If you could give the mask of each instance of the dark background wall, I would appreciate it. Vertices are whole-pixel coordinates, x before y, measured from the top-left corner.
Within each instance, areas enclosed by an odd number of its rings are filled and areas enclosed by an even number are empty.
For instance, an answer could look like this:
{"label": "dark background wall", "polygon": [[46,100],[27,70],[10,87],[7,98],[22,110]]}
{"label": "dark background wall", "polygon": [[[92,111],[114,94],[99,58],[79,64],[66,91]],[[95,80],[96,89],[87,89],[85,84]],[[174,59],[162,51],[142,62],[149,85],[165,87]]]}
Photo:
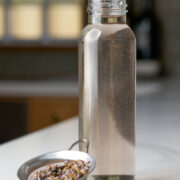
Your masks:
{"label": "dark background wall", "polygon": [[163,57],[165,61],[167,69],[171,74],[179,74],[180,72],[180,1],[178,0],[155,0],[156,4],[156,13],[159,18],[160,22],[162,26],[163,40],[163,45],[162,43],[163,49]]}
{"label": "dark background wall", "polygon": [[70,51],[62,51],[61,49],[51,50],[45,50],[47,49],[41,50],[35,49],[33,50],[26,48],[25,49],[17,50],[12,49],[0,50],[0,80],[4,79],[5,80],[42,80],[51,79],[49,80],[65,79],[77,77],[77,52],[76,50]]}

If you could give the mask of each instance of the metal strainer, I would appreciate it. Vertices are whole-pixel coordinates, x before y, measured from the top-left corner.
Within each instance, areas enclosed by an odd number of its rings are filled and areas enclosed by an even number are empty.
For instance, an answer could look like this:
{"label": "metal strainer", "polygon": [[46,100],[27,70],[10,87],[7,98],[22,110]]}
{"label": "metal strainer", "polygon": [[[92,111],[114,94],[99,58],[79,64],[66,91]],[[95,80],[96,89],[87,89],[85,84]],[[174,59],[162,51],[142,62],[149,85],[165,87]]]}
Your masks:
{"label": "metal strainer", "polygon": [[[73,143],[69,149],[64,151],[60,151],[47,153],[34,158],[24,163],[19,169],[17,173],[18,176],[20,180],[28,180],[29,177],[31,173],[44,166],[51,164],[60,162],[66,160],[82,160],[86,162],[90,161],[90,167],[88,173],[84,176],[80,178],[80,180],[85,179],[86,179],[89,174],[93,171],[96,165],[95,159],[90,155],[88,154],[88,150],[89,144],[88,140],[84,139],[80,140],[76,141],[78,142]],[[85,143],[86,147],[86,152],[74,151],[72,150],[75,145],[79,144],[80,143]]]}

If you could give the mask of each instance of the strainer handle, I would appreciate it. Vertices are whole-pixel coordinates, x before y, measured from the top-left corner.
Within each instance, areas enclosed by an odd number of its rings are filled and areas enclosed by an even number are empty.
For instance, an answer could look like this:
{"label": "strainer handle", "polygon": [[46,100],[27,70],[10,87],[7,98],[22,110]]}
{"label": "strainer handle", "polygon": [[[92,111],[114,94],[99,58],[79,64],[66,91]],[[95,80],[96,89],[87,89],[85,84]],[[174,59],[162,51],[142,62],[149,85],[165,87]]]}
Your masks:
{"label": "strainer handle", "polygon": [[81,139],[77,141],[72,144],[68,150],[72,150],[74,147],[75,146],[80,143],[84,143],[86,146],[86,151],[84,152],[88,153],[89,145],[89,141],[86,139]]}

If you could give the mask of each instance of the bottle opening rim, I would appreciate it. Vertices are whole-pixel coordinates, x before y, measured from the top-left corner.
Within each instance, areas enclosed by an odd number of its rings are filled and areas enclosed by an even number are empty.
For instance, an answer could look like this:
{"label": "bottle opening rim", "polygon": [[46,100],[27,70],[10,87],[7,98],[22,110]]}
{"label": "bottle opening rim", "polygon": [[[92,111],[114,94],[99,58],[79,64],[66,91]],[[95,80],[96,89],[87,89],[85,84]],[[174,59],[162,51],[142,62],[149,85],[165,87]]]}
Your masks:
{"label": "bottle opening rim", "polygon": [[89,2],[87,10],[89,14],[93,14],[97,15],[106,14],[123,15],[127,13],[127,5],[126,0],[89,0]]}

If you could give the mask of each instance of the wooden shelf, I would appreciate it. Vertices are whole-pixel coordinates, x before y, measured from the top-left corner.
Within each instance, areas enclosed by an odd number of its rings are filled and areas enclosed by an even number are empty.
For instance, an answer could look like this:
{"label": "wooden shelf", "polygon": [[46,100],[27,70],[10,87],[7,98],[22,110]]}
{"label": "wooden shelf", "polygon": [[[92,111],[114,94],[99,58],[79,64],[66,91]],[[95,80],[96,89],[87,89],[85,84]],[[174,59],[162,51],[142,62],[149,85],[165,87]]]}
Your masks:
{"label": "wooden shelf", "polygon": [[78,115],[78,99],[76,98],[32,98],[27,102],[29,102],[28,105],[29,105],[28,112],[29,116],[28,117],[28,132],[32,132],[40,129],[63,121],[69,118],[71,118]]}
{"label": "wooden shelf", "polygon": [[[1,96],[0,101],[1,110],[0,112],[5,114],[3,111],[5,111],[7,115],[4,115],[4,116],[0,118],[3,120],[3,124],[7,126],[13,122],[14,122],[15,125],[19,123],[19,126],[15,127],[19,129],[15,131],[14,132],[14,127],[10,128],[10,131],[12,128],[14,135],[15,138],[16,136],[16,132],[18,136],[38,130],[63,121],[69,118],[71,118],[78,115],[78,98],[76,97],[56,97],[52,98],[44,97],[31,98],[27,97],[19,98],[2,98]],[[8,130],[6,134],[5,132],[5,140],[9,140],[10,136]],[[1,108],[6,107],[3,109]],[[21,119],[18,118],[21,117]],[[11,117],[14,116],[13,118]]]}
{"label": "wooden shelf", "polygon": [[74,40],[53,40],[48,42],[44,41],[34,41],[30,40],[14,41],[7,43],[6,41],[6,43],[2,41],[0,43],[0,50],[23,50],[27,49],[40,50],[72,50],[77,49],[78,45],[78,40],[76,39]]}

